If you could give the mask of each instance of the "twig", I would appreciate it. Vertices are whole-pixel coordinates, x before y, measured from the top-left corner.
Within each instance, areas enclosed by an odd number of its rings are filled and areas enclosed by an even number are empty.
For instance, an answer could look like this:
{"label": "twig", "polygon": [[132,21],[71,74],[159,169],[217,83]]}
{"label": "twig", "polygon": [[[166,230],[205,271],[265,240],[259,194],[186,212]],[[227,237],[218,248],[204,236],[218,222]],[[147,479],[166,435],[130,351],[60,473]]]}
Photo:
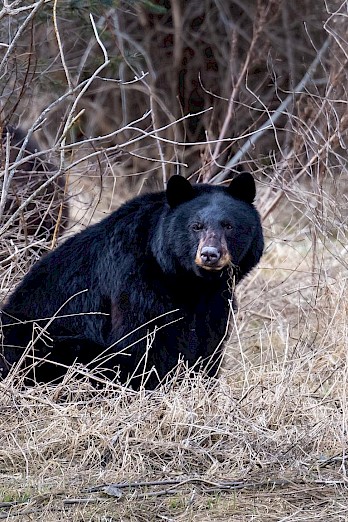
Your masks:
{"label": "twig", "polygon": [[63,171],[59,169],[59,170],[46,181],[39,186],[17,209],[6,222],[0,230],[0,236],[7,230],[22,212],[28,205],[32,201],[48,186],[61,175]]}
{"label": "twig", "polygon": [[[236,97],[241,85],[242,81],[245,77],[251,60],[256,43],[258,40],[264,24],[265,20],[265,12],[256,22],[256,27],[246,58],[245,58],[243,66],[238,74],[238,78],[234,86],[230,97],[228,103],[227,111],[215,149],[212,155],[212,160],[211,165],[216,164],[218,158],[220,153],[221,148],[223,141],[221,140],[225,137],[229,127],[230,127],[230,122],[232,118],[234,109]],[[209,179],[205,179],[204,181],[209,181]]]}
{"label": "twig", "polygon": [[[182,486],[190,484],[198,483],[207,487],[201,491],[206,494],[215,494],[225,492],[241,490],[261,490],[267,488],[272,490],[276,487],[281,488],[299,486],[305,486],[308,488],[320,487],[339,488],[347,489],[347,483],[343,480],[311,480],[307,481],[304,479],[297,480],[277,479],[272,479],[256,482],[234,481],[216,482],[197,477],[186,480],[171,480],[107,484],[99,487],[91,488],[85,491],[90,493],[103,491],[104,488],[126,489],[171,485],[180,487],[170,487],[158,490],[152,490],[120,497],[120,500],[134,501],[154,497],[176,495],[190,492],[189,488],[183,491]],[[74,498],[66,498],[62,499],[63,505],[85,504],[92,503],[105,502],[105,497],[78,497]],[[1,514],[0,519],[5,519],[9,516],[22,516],[37,511],[31,509],[12,513]],[[26,504],[30,501],[27,500],[22,502],[5,502],[0,504],[2,508],[9,508]]]}
{"label": "twig", "polygon": [[153,127],[154,131],[154,135],[158,151],[160,164],[161,163],[163,188],[166,189],[167,183],[166,163],[164,157],[164,153],[162,147],[161,141],[158,135],[157,120],[157,112],[156,108],[154,104],[154,99],[150,89],[150,97],[149,95],[151,111]]}
{"label": "twig", "polygon": [[[92,15],[90,15],[92,26],[97,40],[103,51],[104,57],[104,61],[85,82],[83,82],[74,89],[70,88],[65,94],[46,108],[37,119],[29,130],[17,157],[21,157],[23,154],[29,139],[34,130],[43,120],[47,112],[48,112],[58,103],[78,90],[81,89],[79,93],[76,97],[70,111],[62,134],[61,141],[63,142],[63,146],[61,149],[60,169],[46,181],[26,199],[10,217],[0,230],[0,236],[10,227],[17,217],[28,204],[32,201],[48,186],[64,172],[64,144],[67,132],[75,120],[74,119],[74,112],[77,105],[83,95],[89,87],[95,78],[109,63],[109,62],[106,50],[99,37]],[[30,161],[30,157],[26,156],[26,161]]]}
{"label": "twig", "polygon": [[58,0],[54,0],[53,9],[53,20],[54,30],[57,41],[58,46],[61,59],[63,67],[67,81],[69,89],[73,88],[72,87],[72,84],[67,66],[65,60],[63,49],[63,47],[60,36],[59,31],[57,20],[57,6]]}
{"label": "twig", "polygon": [[6,202],[7,193],[12,179],[15,172],[15,168],[9,169],[10,159],[10,134],[8,131],[6,135],[5,156],[5,165],[2,186],[0,200],[0,220],[2,216],[5,208]]}
{"label": "twig", "polygon": [[258,140],[261,138],[265,131],[274,126],[275,123],[293,100],[294,96],[302,93],[305,87],[312,77],[312,76],[323,56],[329,47],[331,41],[331,37],[328,37],[317,54],[316,57],[301,80],[295,88],[294,91],[289,94],[274,113],[256,132],[252,133],[251,137],[231,159],[226,165],[224,170],[219,173],[209,181],[213,183],[218,183],[223,181],[228,174],[228,171],[233,168]]}
{"label": "twig", "polygon": [[[45,1],[46,0],[39,0],[39,2],[38,3],[33,6],[35,7],[30,6],[32,9],[31,13],[28,16],[22,24],[18,29],[16,34],[13,38],[10,44],[0,65],[0,70],[2,69],[7,62],[8,58],[16,44],[18,39],[20,38],[24,30],[32,19],[33,19],[37,12]],[[3,13],[0,13],[0,19],[2,14]]]}
{"label": "twig", "polygon": [[[338,133],[334,133],[330,138],[310,159],[297,175],[292,178],[290,183],[292,184],[297,181],[306,173],[308,169],[327,149],[328,145],[332,144],[333,141],[338,138]],[[274,209],[279,203],[286,193],[286,190],[282,189],[277,192],[275,197],[268,207],[263,211],[262,215],[262,219],[265,220],[268,216]]]}
{"label": "twig", "polygon": [[64,144],[67,133],[74,122],[74,116],[75,110],[81,98],[102,70],[109,65],[110,61],[108,57],[107,52],[105,47],[100,39],[92,14],[90,14],[90,18],[95,37],[98,43],[102,50],[104,57],[104,61],[94,72],[88,79],[83,86],[80,91],[73,103],[66,121],[63,132],[62,131],[62,136],[60,141]]}

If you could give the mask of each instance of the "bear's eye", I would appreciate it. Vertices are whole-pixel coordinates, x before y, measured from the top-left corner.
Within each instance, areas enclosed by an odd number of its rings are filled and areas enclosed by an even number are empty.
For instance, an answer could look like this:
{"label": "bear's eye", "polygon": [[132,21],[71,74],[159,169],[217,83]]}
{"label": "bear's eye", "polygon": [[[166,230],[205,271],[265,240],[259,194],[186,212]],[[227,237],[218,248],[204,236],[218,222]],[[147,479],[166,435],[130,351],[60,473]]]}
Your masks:
{"label": "bear's eye", "polygon": [[191,229],[196,232],[203,230],[204,226],[202,223],[200,223],[196,222],[198,223],[194,223],[191,225]]}
{"label": "bear's eye", "polygon": [[223,222],[222,225],[223,228],[227,230],[232,230],[233,227],[231,223],[229,222]]}

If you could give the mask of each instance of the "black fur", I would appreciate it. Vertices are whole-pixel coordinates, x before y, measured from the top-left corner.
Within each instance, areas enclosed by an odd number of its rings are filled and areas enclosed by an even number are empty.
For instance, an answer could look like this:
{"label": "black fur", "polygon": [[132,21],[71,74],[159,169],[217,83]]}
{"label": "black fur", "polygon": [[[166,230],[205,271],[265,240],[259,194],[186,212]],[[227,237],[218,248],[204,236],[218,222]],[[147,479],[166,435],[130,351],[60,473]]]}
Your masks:
{"label": "black fur", "polygon": [[[35,320],[42,326],[47,325],[47,318],[57,315],[46,328],[52,341],[38,341],[35,345],[36,354],[41,357],[50,354],[50,359],[70,365],[76,358],[85,365],[103,351],[112,358],[99,364],[110,372],[119,365],[121,381],[125,382],[129,375],[143,373],[147,334],[157,328],[157,332],[147,354],[146,369],[155,368],[160,380],[175,367],[180,356],[191,366],[201,362],[210,376],[215,374],[221,358],[220,342],[225,334],[229,311],[231,265],[238,283],[257,263],[263,252],[263,235],[259,216],[252,203],[255,193],[255,184],[250,174],[243,173],[226,188],[202,184],[192,186],[183,178],[176,176],[169,180],[167,191],[138,197],[128,202],[104,220],[68,240],[37,263],[22,281],[3,308],[2,317],[4,336],[3,359],[0,363],[5,377],[11,365],[18,360],[32,337],[32,323],[21,324],[16,321]],[[210,243],[212,236],[217,249],[225,252],[232,263],[212,271],[211,266],[199,266],[196,261],[200,256],[200,245]],[[36,379],[46,381],[62,375],[62,368],[45,364],[37,368]],[[153,372],[145,386],[153,388],[159,381]],[[133,377],[132,386],[139,387],[140,380]]]}

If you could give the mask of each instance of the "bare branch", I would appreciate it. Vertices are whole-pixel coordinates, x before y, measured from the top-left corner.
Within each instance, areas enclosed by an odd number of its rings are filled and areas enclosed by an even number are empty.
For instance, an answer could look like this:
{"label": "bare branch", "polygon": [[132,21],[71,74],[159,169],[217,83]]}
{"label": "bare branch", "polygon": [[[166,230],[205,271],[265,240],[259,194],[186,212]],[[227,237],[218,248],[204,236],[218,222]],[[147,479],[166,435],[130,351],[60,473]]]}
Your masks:
{"label": "bare branch", "polygon": [[239,163],[239,162],[263,135],[269,128],[274,126],[274,125],[281,115],[283,115],[287,108],[293,100],[294,96],[301,94],[304,90],[307,84],[312,78],[312,76],[325,53],[329,47],[331,39],[332,38],[328,37],[321,48],[304,76],[295,88],[293,93],[290,93],[273,114],[260,128],[257,132],[253,133],[252,135],[241,148],[226,165],[224,170],[212,178],[210,182],[218,183],[224,180],[228,174],[229,170]]}

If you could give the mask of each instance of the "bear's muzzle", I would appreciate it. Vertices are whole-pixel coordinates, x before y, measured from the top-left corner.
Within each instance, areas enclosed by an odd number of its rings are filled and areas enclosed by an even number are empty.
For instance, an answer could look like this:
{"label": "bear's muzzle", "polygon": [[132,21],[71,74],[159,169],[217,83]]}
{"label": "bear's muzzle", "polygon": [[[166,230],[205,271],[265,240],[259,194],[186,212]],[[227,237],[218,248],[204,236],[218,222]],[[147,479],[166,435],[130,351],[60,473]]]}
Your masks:
{"label": "bear's muzzle", "polygon": [[213,234],[207,234],[205,238],[204,236],[199,243],[195,259],[196,265],[206,270],[213,270],[218,271],[231,264],[231,257],[228,251],[226,242],[224,238],[220,240]]}

